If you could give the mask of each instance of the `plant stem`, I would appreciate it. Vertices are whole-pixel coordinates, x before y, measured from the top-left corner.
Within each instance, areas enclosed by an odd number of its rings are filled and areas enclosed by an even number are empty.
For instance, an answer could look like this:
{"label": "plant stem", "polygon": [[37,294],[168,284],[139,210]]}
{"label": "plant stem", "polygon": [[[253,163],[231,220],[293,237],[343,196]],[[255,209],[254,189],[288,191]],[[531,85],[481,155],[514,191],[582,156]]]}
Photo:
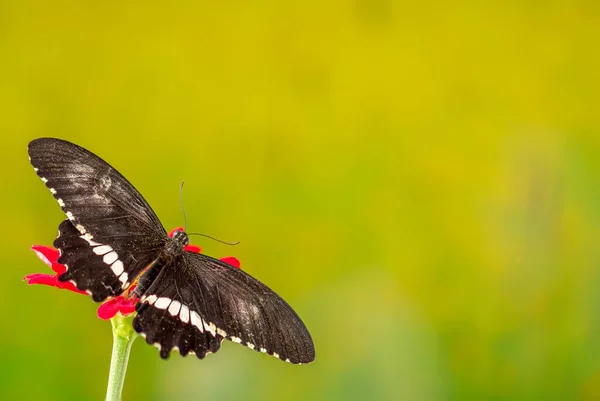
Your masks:
{"label": "plant stem", "polygon": [[113,345],[106,399],[108,401],[120,401],[130,352],[133,342],[137,336],[131,325],[131,319],[124,317],[119,313],[111,319],[113,335]]}

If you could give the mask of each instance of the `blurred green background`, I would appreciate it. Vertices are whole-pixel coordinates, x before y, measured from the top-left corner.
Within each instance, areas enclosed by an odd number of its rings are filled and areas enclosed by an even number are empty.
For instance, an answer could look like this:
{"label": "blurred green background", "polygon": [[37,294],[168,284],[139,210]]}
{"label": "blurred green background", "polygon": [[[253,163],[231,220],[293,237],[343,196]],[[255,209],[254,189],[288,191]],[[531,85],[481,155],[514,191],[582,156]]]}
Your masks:
{"label": "blurred green background", "polygon": [[314,337],[318,357],[313,365],[293,366],[229,343],[203,361],[174,355],[165,363],[155,350],[138,339],[133,347],[124,393],[125,400],[600,400],[600,3],[593,1],[396,2],[391,0],[210,2],[96,2],[0,0],[0,112],[4,278],[0,282],[0,398],[48,400],[103,399],[112,343],[110,324],[96,318],[96,305],[82,296],[21,282],[24,274],[49,271],[29,250],[30,244],[51,244],[63,214],[27,163],[26,144],[35,137],[56,136],[76,142],[111,162],[142,192],[168,229],[182,224],[178,195],[180,180],[186,180],[185,198],[189,229],[242,243],[234,248],[201,238],[194,239],[210,256],[238,256],[244,269],[276,290],[298,311]]}

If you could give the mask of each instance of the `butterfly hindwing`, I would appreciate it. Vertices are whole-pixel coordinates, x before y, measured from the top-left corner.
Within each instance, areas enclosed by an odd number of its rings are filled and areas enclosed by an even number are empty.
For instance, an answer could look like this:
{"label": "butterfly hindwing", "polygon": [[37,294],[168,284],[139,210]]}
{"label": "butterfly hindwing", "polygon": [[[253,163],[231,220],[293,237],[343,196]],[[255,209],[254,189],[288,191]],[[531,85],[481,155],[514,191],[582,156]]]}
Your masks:
{"label": "butterfly hindwing", "polygon": [[[137,190],[115,169],[96,155],[72,143],[52,138],[40,138],[30,142],[28,150],[32,165],[58,202],[78,235],[67,225],[61,225],[63,231],[57,240],[57,246],[63,254],[60,262],[77,271],[69,270],[59,279],[74,281],[78,288],[89,290],[97,302],[122,291],[115,287],[114,277],[107,273],[112,269],[117,273],[123,268],[128,277],[121,276],[121,285],[130,283],[143,270],[146,255],[159,252],[167,239],[166,233],[155,214]],[[92,255],[90,266],[82,266],[85,254]],[[94,255],[101,255],[102,265]],[[83,279],[87,284],[79,283]]]}
{"label": "butterfly hindwing", "polygon": [[138,315],[134,318],[133,325],[134,329],[138,332],[146,339],[147,343],[155,346],[159,348],[160,356],[165,359],[169,357],[170,353],[173,349],[177,349],[183,357],[189,353],[194,354],[202,360],[207,354],[217,352],[220,347],[223,338],[219,336],[212,336],[210,333],[198,331],[195,327],[190,324],[182,324],[181,317],[181,306],[178,314],[174,316],[167,309],[163,310],[146,306],[138,309]]}
{"label": "butterfly hindwing", "polygon": [[135,259],[132,253],[123,248],[103,245],[87,239],[77,230],[69,220],[64,220],[59,226],[59,236],[54,242],[54,246],[61,251],[58,262],[67,266],[67,271],[58,277],[60,281],[73,281],[78,289],[90,292],[94,301],[99,302],[107,298],[121,294],[132,283],[135,278],[147,265],[155,254],[143,251],[137,253]]}
{"label": "butterfly hindwing", "polygon": [[[286,302],[269,288],[246,273],[228,264],[201,254],[186,252],[163,269],[153,284],[145,293],[140,302],[142,306],[138,308],[138,315],[134,320],[134,328],[141,333],[145,333],[148,343],[162,337],[161,354],[164,347],[181,347],[182,332],[194,329],[196,333],[208,334],[208,338],[225,338],[255,350],[273,355],[285,361],[296,363],[307,363],[314,360],[314,347],[310,334],[298,316]],[[146,318],[147,313],[153,316],[160,314],[167,318],[168,324],[158,329],[152,318]],[[167,333],[172,332],[172,339]]]}
{"label": "butterfly hindwing", "polygon": [[164,267],[142,297],[136,308],[137,314],[133,321],[133,328],[144,337],[148,343],[158,347],[162,358],[167,358],[173,349],[178,349],[181,355],[194,354],[199,358],[204,358],[206,354],[217,352],[224,337],[217,333],[214,325],[202,320],[195,307],[194,296],[191,285],[177,268],[182,265],[183,256],[180,256],[169,265]]}

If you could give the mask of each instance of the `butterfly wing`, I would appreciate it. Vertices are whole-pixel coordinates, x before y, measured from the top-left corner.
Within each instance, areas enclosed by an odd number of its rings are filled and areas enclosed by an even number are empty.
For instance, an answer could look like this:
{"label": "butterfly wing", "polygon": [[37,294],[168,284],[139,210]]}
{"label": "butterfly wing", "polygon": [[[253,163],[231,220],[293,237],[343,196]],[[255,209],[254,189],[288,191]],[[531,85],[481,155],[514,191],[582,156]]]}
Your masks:
{"label": "butterfly wing", "polygon": [[58,277],[60,281],[72,281],[79,290],[87,290],[95,302],[100,302],[109,297],[118,295],[128,288],[135,278],[151,261],[157,251],[140,250],[136,252],[118,245],[102,245],[91,240],[86,240],[69,220],[64,220],[59,226],[59,236],[54,242],[54,246],[61,251],[58,262],[67,265],[67,271]]}
{"label": "butterfly wing", "polygon": [[108,297],[120,294],[147,265],[155,254],[161,249],[167,238],[166,233],[152,209],[137,190],[115,169],[96,155],[70,142],[53,138],[40,138],[30,142],[28,149],[31,163],[38,175],[50,190],[68,219],[59,226],[59,236],[54,244],[62,251],[58,262],[67,265],[68,270],[58,278],[62,281],[72,280],[79,289],[89,291],[95,301],[101,301]]}
{"label": "butterfly wing", "polygon": [[207,322],[202,320],[195,310],[195,299],[197,294],[193,294],[193,288],[178,268],[183,262],[181,255],[171,264],[163,268],[146,292],[146,294],[158,294],[142,296],[136,307],[137,314],[133,321],[133,328],[144,337],[147,343],[155,346],[159,349],[161,357],[166,359],[172,350],[176,349],[184,356],[191,353],[202,359],[209,353],[217,352],[224,338],[211,328]]}
{"label": "butterfly wing", "polygon": [[186,252],[162,270],[152,285],[146,292],[138,305],[138,314],[133,321],[134,329],[146,336],[147,342],[160,344],[162,358],[167,357],[171,349],[177,347],[184,356],[190,350],[197,352],[198,342],[202,341],[201,351],[209,348],[209,340],[220,341],[225,338],[260,352],[264,352],[292,363],[308,363],[314,361],[315,353],[312,338],[300,318],[286,302],[269,288],[243,271],[223,262],[201,254]]}

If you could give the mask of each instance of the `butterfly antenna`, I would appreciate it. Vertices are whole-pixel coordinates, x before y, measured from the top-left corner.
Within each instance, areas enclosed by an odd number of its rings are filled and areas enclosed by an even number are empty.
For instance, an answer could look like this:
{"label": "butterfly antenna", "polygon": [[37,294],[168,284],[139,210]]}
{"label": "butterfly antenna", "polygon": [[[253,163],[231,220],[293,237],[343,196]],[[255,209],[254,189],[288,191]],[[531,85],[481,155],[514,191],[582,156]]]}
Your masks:
{"label": "butterfly antenna", "polygon": [[240,243],[239,241],[231,243],[232,242],[228,242],[221,240],[218,239],[208,235],[199,233],[187,233],[188,236],[192,235],[196,235],[205,237],[216,241],[227,245],[237,245]]}
{"label": "butterfly antenna", "polygon": [[184,233],[186,230],[187,224],[186,215],[183,202],[183,188],[185,181],[182,181],[181,185],[180,186],[180,206],[182,211],[184,223]]}

